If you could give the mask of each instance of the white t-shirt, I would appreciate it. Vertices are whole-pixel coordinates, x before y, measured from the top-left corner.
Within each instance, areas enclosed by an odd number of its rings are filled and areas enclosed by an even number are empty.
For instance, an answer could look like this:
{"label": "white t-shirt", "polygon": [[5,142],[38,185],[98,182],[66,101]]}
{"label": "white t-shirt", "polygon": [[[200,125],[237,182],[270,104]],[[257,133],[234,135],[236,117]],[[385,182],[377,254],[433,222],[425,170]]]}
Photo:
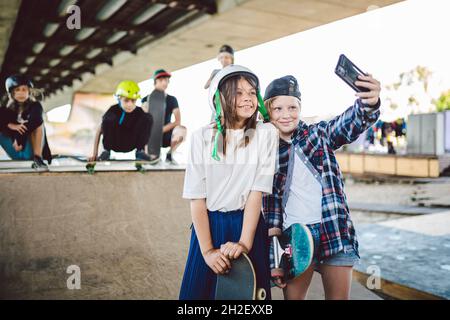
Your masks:
{"label": "white t-shirt", "polygon": [[321,222],[322,212],[322,187],[320,183],[295,152],[294,166],[288,199],[285,208],[286,215],[283,224],[283,228],[286,229],[294,223],[309,224],[313,224]]}
{"label": "white t-shirt", "polygon": [[214,132],[211,125],[197,130],[192,134],[191,145],[185,176],[183,198],[190,199],[206,199],[207,208],[211,211],[219,211],[226,212],[244,208],[249,195],[250,191],[258,191],[271,194],[272,190],[276,159],[278,151],[278,130],[270,123],[258,122],[256,128],[254,136],[246,147],[240,146],[245,130],[227,130],[227,138],[228,142],[225,156],[219,152],[220,160],[216,161],[211,156],[213,148],[213,136]]}

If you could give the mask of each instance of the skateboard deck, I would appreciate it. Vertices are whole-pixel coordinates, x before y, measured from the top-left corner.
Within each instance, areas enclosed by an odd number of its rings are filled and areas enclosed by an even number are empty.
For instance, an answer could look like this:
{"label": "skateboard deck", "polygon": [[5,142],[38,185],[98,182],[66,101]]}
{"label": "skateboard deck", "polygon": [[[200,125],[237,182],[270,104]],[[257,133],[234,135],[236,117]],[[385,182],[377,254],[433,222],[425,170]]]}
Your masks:
{"label": "skateboard deck", "polygon": [[34,161],[24,160],[3,160],[1,161],[0,162],[0,168],[1,170],[12,169],[31,169],[33,162]]}
{"label": "skateboard deck", "polygon": [[4,169],[0,169],[0,174],[3,173],[43,173],[51,171],[47,168],[32,168],[30,165],[30,168],[14,168]]}
{"label": "skateboard deck", "polygon": [[140,172],[155,171],[174,171],[185,170],[185,165],[176,165],[160,162],[156,164],[140,160],[133,160],[129,159],[125,160],[115,160],[88,162],[86,157],[78,156],[57,156],[53,158],[52,164],[45,168],[32,169],[33,161],[22,161],[0,160],[0,173],[28,173],[51,172],[59,173],[64,172],[78,172],[82,173],[109,172],[119,172],[136,171]]}
{"label": "skateboard deck", "polygon": [[163,132],[164,121],[166,106],[166,100],[165,93],[161,91],[155,90],[148,96],[149,112],[152,116],[153,120],[153,125],[152,127],[148,145],[148,153],[151,155],[157,155],[159,158],[162,144]]}
{"label": "skateboard deck", "polygon": [[146,172],[146,166],[151,166],[150,162],[141,160],[109,160],[107,161],[100,161],[88,162],[85,167],[88,173],[92,174],[99,171],[133,171]]}
{"label": "skateboard deck", "polygon": [[[273,237],[274,245],[275,265],[275,269],[280,268],[284,270],[285,279],[288,281],[299,276],[308,269],[312,262],[314,251],[314,242],[310,230],[304,224],[294,223],[277,238],[276,236]],[[276,274],[272,274],[272,276],[276,276]]]}
{"label": "skateboard deck", "polygon": [[266,296],[265,290],[261,288],[257,288],[255,271],[252,263],[247,254],[244,253],[239,256],[239,258],[231,261],[232,266],[228,274],[218,275],[216,284],[215,299],[218,300],[264,300]]}
{"label": "skateboard deck", "polygon": [[48,168],[46,168],[36,167],[33,161],[25,160],[4,160],[0,161],[0,172],[5,173],[26,173],[45,172],[49,172]]}

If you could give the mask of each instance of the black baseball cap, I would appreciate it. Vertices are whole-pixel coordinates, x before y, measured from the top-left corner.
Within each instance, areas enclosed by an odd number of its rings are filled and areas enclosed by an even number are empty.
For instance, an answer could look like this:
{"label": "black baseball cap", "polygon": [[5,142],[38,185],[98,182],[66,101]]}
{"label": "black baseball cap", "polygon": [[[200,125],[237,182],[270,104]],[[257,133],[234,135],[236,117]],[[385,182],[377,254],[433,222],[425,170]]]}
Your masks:
{"label": "black baseball cap", "polygon": [[293,75],[289,75],[273,80],[268,86],[265,91],[264,100],[267,100],[274,97],[279,96],[292,96],[297,98],[301,101],[301,95],[297,79]]}

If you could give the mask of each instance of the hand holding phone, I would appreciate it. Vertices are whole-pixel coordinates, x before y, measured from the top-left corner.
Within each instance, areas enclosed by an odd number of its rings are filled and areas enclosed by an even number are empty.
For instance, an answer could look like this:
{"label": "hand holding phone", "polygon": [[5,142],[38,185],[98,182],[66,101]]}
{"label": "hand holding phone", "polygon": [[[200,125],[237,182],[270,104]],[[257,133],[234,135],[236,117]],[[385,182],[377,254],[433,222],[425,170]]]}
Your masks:
{"label": "hand holding phone", "polygon": [[362,102],[370,106],[374,106],[378,103],[380,91],[381,90],[380,83],[369,74],[363,72],[343,54],[341,54],[338,61],[337,65],[335,69],[335,73],[345,82],[358,93],[355,94],[360,98]]}
{"label": "hand holding phone", "polygon": [[359,80],[358,77],[360,75],[368,75],[362,71],[354,64],[343,54],[340,54],[338,62],[334,72],[352,88],[357,92],[365,92],[370,90],[363,87],[356,86],[355,82]]}

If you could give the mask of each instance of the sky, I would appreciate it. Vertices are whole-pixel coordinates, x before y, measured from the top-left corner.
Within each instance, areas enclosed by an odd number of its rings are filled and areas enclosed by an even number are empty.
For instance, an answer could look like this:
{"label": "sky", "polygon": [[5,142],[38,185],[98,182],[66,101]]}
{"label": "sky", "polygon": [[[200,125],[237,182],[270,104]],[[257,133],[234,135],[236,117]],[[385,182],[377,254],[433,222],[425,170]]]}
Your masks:
{"label": "sky", "polygon": [[[436,98],[445,90],[450,89],[450,16],[450,0],[409,0],[341,20],[240,51],[235,53],[235,63],[248,67],[256,73],[260,80],[263,92],[272,79],[291,74],[298,79],[302,96],[302,116],[326,119],[339,114],[351,105],[355,99],[354,91],[333,73],[339,56],[343,52],[362,70],[370,73],[384,85],[391,84],[398,80],[399,73],[411,70],[419,65],[428,67],[433,73],[430,89],[430,95]],[[211,113],[207,99],[207,90],[202,89],[213,69],[221,68],[219,63],[214,56],[211,60],[173,72],[168,93],[176,96],[179,102],[183,125],[188,128],[189,133],[208,123]],[[382,116],[389,122],[394,117],[406,115],[405,108],[400,108],[396,114],[390,114],[383,105],[388,90],[383,90],[381,94],[382,101]],[[140,83],[143,96],[152,90],[152,80]],[[187,143],[180,148],[181,157],[186,157]],[[405,101],[400,92],[396,98]]]}

